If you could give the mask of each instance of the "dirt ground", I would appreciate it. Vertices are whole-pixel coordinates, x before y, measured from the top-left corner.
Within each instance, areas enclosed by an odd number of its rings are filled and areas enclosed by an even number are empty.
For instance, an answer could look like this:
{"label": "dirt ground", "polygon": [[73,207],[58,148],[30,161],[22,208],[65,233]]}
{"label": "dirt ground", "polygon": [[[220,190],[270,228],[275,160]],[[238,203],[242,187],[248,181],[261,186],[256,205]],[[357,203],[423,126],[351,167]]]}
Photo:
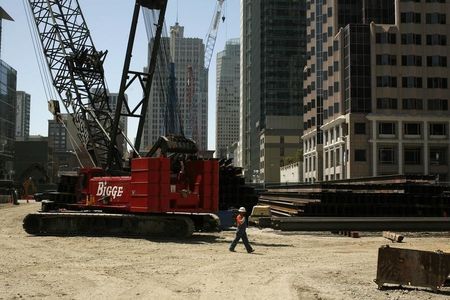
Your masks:
{"label": "dirt ground", "polygon": [[[198,234],[186,241],[159,241],[140,239],[97,237],[37,237],[26,234],[22,229],[22,219],[27,213],[39,210],[39,204],[22,204],[18,206],[4,205],[0,207],[0,299],[60,298],[67,299],[266,299],[449,299],[450,292],[445,290],[437,294],[424,289],[405,289],[391,288],[379,291],[373,280],[376,276],[377,250],[379,246],[390,243],[378,234],[364,234],[358,239],[323,233],[282,233],[271,230],[260,230],[253,227],[248,230],[250,240],[256,250],[254,254],[247,254],[242,244],[238,245],[236,254],[229,252],[228,247],[233,237],[233,231],[211,234]],[[441,234],[407,234],[404,243],[395,246],[428,250],[440,250],[450,252],[449,233]]]}

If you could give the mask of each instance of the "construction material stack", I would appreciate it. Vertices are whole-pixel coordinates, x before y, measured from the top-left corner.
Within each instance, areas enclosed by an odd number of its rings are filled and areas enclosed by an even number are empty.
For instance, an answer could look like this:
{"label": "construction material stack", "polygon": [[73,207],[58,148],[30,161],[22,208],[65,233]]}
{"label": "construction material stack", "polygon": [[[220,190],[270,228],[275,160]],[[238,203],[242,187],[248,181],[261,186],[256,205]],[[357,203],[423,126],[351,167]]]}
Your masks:
{"label": "construction material stack", "polygon": [[450,212],[450,187],[437,184],[434,176],[395,175],[389,176],[366,178],[311,184],[303,184],[288,186],[271,186],[267,192],[262,193],[259,199],[259,204],[270,205],[273,215],[287,217],[291,216],[308,217],[440,217],[447,216]]}

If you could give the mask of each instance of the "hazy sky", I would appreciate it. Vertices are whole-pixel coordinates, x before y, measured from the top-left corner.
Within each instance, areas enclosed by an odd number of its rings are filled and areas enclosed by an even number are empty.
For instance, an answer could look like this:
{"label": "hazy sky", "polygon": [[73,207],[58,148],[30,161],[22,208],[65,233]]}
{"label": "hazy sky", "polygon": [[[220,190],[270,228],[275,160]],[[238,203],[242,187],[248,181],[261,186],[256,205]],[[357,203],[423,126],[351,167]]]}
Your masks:
{"label": "hazy sky", "polygon": [[[17,89],[25,91],[31,95],[31,117],[30,134],[39,134],[47,136],[47,120],[53,117],[47,109],[47,99],[41,79],[24,8],[28,4],[28,0],[0,0],[0,5],[11,15],[15,22],[3,21],[2,44],[1,59],[17,70],[18,74],[17,83]],[[135,1],[131,0],[79,0],[84,15],[97,50],[108,50],[105,66],[105,75],[110,92],[118,92],[132,14]],[[178,20],[181,26],[185,26],[185,36],[205,39],[217,0],[169,0],[166,16],[166,24],[169,28],[176,21],[178,5]],[[215,102],[216,54],[224,49],[226,40],[239,37],[239,0],[225,0],[224,8],[226,20],[221,24],[214,53],[209,72],[208,149],[215,149]],[[142,70],[147,60],[147,38],[141,14],[133,55],[132,70]],[[140,100],[141,90],[137,85],[128,92],[130,102],[135,103]],[[129,121],[128,135],[132,140],[135,136],[137,124]]]}

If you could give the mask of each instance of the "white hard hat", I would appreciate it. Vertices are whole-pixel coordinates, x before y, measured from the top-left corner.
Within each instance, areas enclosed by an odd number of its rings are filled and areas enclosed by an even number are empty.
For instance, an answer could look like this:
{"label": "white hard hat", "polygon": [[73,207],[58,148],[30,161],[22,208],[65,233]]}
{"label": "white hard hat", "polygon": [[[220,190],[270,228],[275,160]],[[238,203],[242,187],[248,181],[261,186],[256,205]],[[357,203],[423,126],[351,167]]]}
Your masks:
{"label": "white hard hat", "polygon": [[246,212],[246,211],[245,207],[240,207],[238,211],[241,212]]}

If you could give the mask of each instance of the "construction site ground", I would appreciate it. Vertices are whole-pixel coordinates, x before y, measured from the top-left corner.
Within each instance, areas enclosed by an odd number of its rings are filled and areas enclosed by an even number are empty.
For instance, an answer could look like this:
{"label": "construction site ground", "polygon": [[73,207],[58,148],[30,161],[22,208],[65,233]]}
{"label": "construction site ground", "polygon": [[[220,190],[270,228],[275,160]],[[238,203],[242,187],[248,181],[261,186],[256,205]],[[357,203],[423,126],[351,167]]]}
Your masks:
{"label": "construction site ground", "polygon": [[[311,233],[283,233],[268,229],[249,228],[248,232],[250,240],[256,250],[254,254],[247,254],[242,244],[238,245],[236,253],[229,252],[228,247],[234,235],[233,230],[214,234],[197,234],[186,240],[155,240],[105,237],[37,237],[26,234],[22,228],[22,219],[27,213],[39,210],[39,203],[15,205],[0,205],[0,299],[60,298],[65,299],[272,299],[449,299],[450,293],[446,288],[439,293],[434,293],[426,289],[408,288],[390,288],[379,291],[375,283],[378,247],[391,242],[381,237],[381,233],[361,233],[361,238],[350,238],[325,232]],[[405,242],[391,246],[425,250],[440,250],[450,252],[449,233],[405,233]]]}

